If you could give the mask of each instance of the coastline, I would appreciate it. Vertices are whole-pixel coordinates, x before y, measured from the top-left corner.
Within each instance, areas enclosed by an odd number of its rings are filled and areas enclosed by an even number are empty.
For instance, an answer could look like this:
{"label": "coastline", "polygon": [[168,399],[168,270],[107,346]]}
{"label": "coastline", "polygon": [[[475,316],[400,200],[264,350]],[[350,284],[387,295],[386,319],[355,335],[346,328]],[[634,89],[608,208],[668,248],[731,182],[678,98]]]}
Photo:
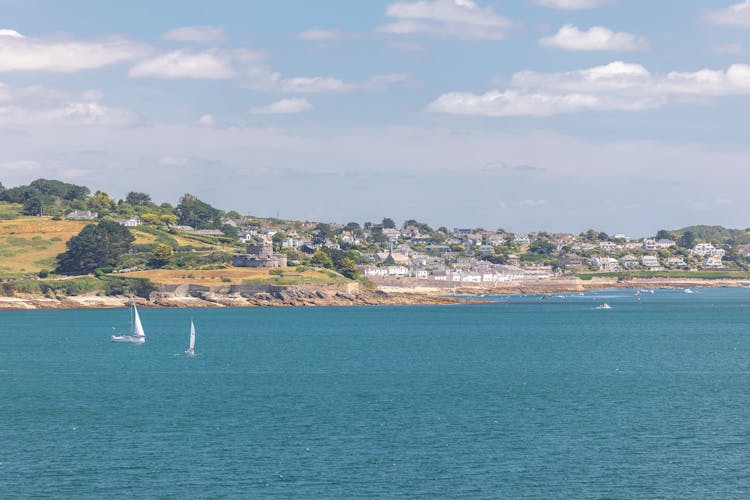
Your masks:
{"label": "coastline", "polygon": [[[649,289],[686,288],[749,287],[750,281],[742,279],[658,278],[636,278],[621,282],[614,278],[596,278],[585,280],[567,278],[555,280],[541,280],[504,283],[499,286],[460,286],[455,288],[420,286],[406,286],[384,285],[377,290],[360,290],[344,291],[337,289],[311,291],[293,287],[281,290],[248,294],[230,294],[207,292],[185,295],[154,293],[148,299],[137,296],[136,301],[140,307],[151,308],[300,307],[405,305],[444,305],[474,303],[486,303],[482,296],[497,295],[578,293],[603,289],[624,288],[645,288]],[[129,296],[103,296],[92,294],[72,296],[57,295],[53,297],[24,294],[17,294],[11,297],[0,297],[0,311],[9,310],[94,309],[129,307]]]}

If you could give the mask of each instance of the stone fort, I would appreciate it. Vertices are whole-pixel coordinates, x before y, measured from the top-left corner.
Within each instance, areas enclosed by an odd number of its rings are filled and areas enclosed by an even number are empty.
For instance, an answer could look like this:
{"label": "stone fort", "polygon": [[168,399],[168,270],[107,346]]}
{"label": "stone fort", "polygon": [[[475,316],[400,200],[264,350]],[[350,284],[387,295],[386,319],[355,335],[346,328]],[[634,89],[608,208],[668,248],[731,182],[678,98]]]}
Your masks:
{"label": "stone fort", "polygon": [[279,268],[287,266],[287,256],[283,254],[274,253],[272,244],[270,243],[252,243],[247,245],[246,250],[247,253],[241,254],[234,254],[232,262],[233,266],[238,267],[267,268]]}

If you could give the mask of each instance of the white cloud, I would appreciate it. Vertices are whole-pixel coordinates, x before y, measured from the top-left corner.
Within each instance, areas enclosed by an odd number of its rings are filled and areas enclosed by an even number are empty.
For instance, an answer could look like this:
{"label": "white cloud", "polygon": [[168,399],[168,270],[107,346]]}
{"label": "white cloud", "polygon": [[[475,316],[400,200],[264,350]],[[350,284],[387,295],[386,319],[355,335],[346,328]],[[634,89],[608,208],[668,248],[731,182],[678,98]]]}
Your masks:
{"label": "white cloud", "polygon": [[445,93],[428,105],[428,111],[462,115],[505,116],[545,116],[589,110],[618,110],[641,109],[647,107],[645,103],[613,98],[609,99],[589,94],[575,93],[555,94],[551,93],[531,92],[520,90],[507,90],[503,91],[490,91],[484,94],[478,95],[470,93]]}
{"label": "white cloud", "polygon": [[23,35],[22,35],[18,32],[14,30],[6,29],[0,29],[0,36],[6,36],[16,38],[23,38]]}
{"label": "white cloud", "polygon": [[179,50],[157,56],[153,58],[139,62],[130,69],[129,76],[135,78],[151,77],[162,78],[224,79],[232,78],[237,75],[231,57],[228,53],[212,50],[197,53]]}
{"label": "white cloud", "polygon": [[125,126],[133,124],[136,120],[133,114],[126,110],[108,107],[95,102],[79,102],[66,103],[53,107],[28,107],[12,106],[0,107],[0,123],[6,125],[87,125],[110,126]]}
{"label": "white cloud", "polygon": [[362,34],[344,32],[344,31],[336,29],[324,29],[315,27],[304,31],[298,34],[296,38],[307,41],[321,42],[346,39],[351,39],[362,38]]}
{"label": "white cloud", "polygon": [[285,114],[294,114],[308,111],[314,109],[311,103],[305,99],[299,98],[290,98],[288,99],[283,99],[264,106],[252,107],[249,114],[258,115]]}
{"label": "white cloud", "polygon": [[595,26],[586,31],[579,30],[576,26],[569,24],[563,26],[554,36],[542,38],[539,43],[543,46],[572,51],[631,51],[644,50],[649,46],[646,39],[627,32],[615,32],[603,26]]}
{"label": "white cloud", "polygon": [[12,30],[3,30],[0,34],[0,72],[17,71],[34,71],[73,72],[101,67],[143,57],[149,50],[146,46],[121,37],[113,37],[90,41],[83,41],[68,39],[44,39],[25,37]]}
{"label": "white cloud", "polygon": [[203,114],[196,122],[196,124],[203,127],[212,127],[216,125],[216,121],[214,117],[210,114]]}
{"label": "white cloud", "polygon": [[511,88],[504,90],[494,90],[481,94],[455,92],[445,93],[428,105],[428,111],[454,114],[496,116],[547,116],[556,114],[598,110],[636,111],[660,107],[675,100],[697,99],[709,96],[750,95],[750,65],[736,64],[724,70],[703,69],[693,72],[671,72],[664,75],[653,74],[641,65],[616,61],[607,65],[576,71],[557,73],[540,73],[532,71],[524,71],[514,74],[509,84]]}
{"label": "white cloud", "polygon": [[625,63],[621,61],[616,61],[609,64],[582,70],[558,73],[540,73],[532,71],[517,72],[511,79],[511,86],[519,88],[533,88],[551,91],[603,93],[618,94],[624,97],[687,96],[723,96],[737,94],[750,94],[750,65],[740,64],[731,65],[725,70],[702,69],[694,72],[670,72],[664,75],[652,74],[642,65]]}
{"label": "white cloud", "polygon": [[513,24],[509,19],[495,12],[492,7],[480,7],[472,0],[420,0],[413,2],[402,1],[388,5],[386,12],[387,16],[394,18],[394,22],[379,26],[377,30],[383,33],[403,35],[421,34],[444,37],[455,37],[463,39],[498,40],[506,38]]}
{"label": "white cloud", "polygon": [[347,82],[338,78],[330,77],[283,77],[280,73],[271,71],[264,67],[252,67],[247,72],[247,78],[243,86],[252,90],[297,94],[310,93],[324,93],[341,92],[385,90],[393,86],[410,82],[408,76],[400,74],[376,75],[364,82]]}
{"label": "white cloud", "polygon": [[595,8],[612,2],[609,0],[535,0],[535,3],[542,6],[555,9],[564,10],[578,10]]}
{"label": "white cloud", "polygon": [[705,19],[710,22],[715,24],[745,27],[750,27],[750,0],[745,0],[743,1],[729,6],[722,9],[712,11],[705,15]]}
{"label": "white cloud", "polygon": [[223,27],[219,26],[207,26],[191,26],[176,28],[165,33],[162,38],[166,40],[186,42],[203,43],[221,43],[228,39]]}

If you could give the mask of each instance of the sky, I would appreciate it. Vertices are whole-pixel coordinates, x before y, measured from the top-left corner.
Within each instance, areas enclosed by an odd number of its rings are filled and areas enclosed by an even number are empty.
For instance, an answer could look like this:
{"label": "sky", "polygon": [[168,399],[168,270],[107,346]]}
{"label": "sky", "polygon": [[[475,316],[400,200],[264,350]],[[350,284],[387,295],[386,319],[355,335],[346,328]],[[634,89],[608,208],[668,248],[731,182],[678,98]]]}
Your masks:
{"label": "sky", "polygon": [[157,201],[175,202],[188,192],[222,209],[262,216],[333,222],[418,219],[436,226],[502,228],[516,233],[541,230],[579,232],[590,228],[638,236],[694,224],[715,224],[743,228],[750,227],[745,201],[750,181],[750,0],[319,0],[233,1],[0,0],[0,181],[8,188],[42,177],[83,184],[123,198],[130,190],[147,192]]}

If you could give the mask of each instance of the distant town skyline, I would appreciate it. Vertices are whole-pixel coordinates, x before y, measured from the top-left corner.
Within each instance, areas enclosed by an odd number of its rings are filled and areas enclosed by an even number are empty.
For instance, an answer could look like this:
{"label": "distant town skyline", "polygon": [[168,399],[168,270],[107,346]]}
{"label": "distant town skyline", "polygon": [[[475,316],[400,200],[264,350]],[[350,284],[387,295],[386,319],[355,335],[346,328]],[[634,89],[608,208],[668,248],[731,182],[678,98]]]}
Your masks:
{"label": "distant town skyline", "polygon": [[264,216],[338,222],[418,219],[437,226],[502,228],[516,232],[543,230],[579,233],[589,228],[640,236],[697,223],[743,228],[750,225],[744,205],[750,149],[745,121],[750,105],[750,0],[657,2],[642,0],[419,0],[233,2],[102,2],[34,0],[0,0],[3,22],[0,32],[0,182],[11,187],[42,176],[102,189],[121,199],[130,190],[149,192],[155,200],[175,202],[182,193],[192,193],[222,209]]}

